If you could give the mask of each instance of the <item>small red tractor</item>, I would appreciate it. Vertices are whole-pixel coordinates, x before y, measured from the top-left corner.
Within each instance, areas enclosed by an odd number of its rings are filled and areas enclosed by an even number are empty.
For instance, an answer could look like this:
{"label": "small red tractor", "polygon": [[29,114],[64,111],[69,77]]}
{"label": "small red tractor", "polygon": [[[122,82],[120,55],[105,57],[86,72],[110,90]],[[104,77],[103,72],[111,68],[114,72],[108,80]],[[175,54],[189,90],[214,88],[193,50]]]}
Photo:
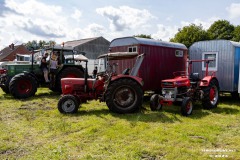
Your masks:
{"label": "small red tractor", "polygon": [[[187,116],[191,114],[193,109],[193,102],[197,101],[201,101],[204,109],[209,109],[217,107],[219,99],[219,84],[217,79],[215,76],[215,72],[213,72],[209,75],[208,67],[210,62],[215,60],[209,59],[204,60],[187,60],[187,71],[173,72],[175,78],[171,79],[162,80],[161,84],[162,90],[162,95],[156,94],[152,95],[150,101],[150,107],[152,111],[161,110],[163,105],[171,105],[174,103],[178,104],[181,103],[181,111],[182,115]],[[199,73],[191,73],[192,63],[201,62],[206,65],[205,76],[202,80],[199,77]]]}
{"label": "small red tractor", "polygon": [[[98,57],[99,61],[99,65],[98,69],[101,70],[104,68],[104,72],[98,72],[96,79],[87,78],[87,60],[86,63],[86,68],[85,73],[86,73],[84,78],[65,78],[61,79],[62,95],[58,103],[58,110],[62,113],[76,113],[80,106],[80,104],[85,102],[88,100],[96,100],[105,101],[110,111],[118,113],[129,113],[133,112],[137,110],[142,106],[143,96],[143,88],[142,90],[143,83],[142,78],[136,76],[144,58],[144,54],[139,55],[134,53],[122,52],[115,52],[102,55]],[[127,59],[134,58],[137,57],[136,62],[132,70],[128,69],[124,70],[122,74],[117,75],[115,71],[116,63],[110,64],[109,61],[112,60],[122,60]]]}

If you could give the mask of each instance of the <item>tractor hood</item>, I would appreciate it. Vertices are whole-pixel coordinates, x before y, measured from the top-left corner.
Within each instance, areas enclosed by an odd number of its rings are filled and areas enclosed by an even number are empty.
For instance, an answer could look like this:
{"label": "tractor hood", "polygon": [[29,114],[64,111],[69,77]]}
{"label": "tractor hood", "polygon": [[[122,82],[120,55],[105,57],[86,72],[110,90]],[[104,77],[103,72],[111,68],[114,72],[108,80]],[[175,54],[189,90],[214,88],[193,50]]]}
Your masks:
{"label": "tractor hood", "polygon": [[177,77],[173,79],[170,79],[162,80],[162,84],[161,82],[162,88],[168,88],[177,87],[186,86],[190,86],[190,80],[186,77]]}
{"label": "tractor hood", "polygon": [[109,60],[118,60],[129,59],[134,58],[139,55],[137,54],[139,53],[133,52],[113,52],[111,53],[103,54],[98,57],[98,59],[107,57]]}

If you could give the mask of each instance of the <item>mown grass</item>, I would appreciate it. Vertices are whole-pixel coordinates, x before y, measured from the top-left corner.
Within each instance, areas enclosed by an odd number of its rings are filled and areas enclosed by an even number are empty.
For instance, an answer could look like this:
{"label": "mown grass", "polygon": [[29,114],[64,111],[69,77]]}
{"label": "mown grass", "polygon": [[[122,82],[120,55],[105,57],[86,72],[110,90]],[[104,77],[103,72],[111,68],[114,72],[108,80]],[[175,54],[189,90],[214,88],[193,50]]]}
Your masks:
{"label": "mown grass", "polygon": [[240,159],[239,148],[240,150],[240,100],[233,100],[230,96],[223,97],[217,109],[210,110],[203,110],[200,104],[196,104],[193,113],[190,117],[182,117],[177,106],[164,107],[161,112],[152,112],[149,108],[149,100],[144,103],[144,109],[140,112],[132,114],[117,114],[109,112],[105,103],[101,103],[97,101],[92,101],[82,105],[77,114],[71,115],[63,115],[59,113],[56,106],[60,95],[51,92],[47,89],[39,89],[35,97],[24,100],[16,100],[0,91],[0,159],[73,159],[152,159],[219,159]]}

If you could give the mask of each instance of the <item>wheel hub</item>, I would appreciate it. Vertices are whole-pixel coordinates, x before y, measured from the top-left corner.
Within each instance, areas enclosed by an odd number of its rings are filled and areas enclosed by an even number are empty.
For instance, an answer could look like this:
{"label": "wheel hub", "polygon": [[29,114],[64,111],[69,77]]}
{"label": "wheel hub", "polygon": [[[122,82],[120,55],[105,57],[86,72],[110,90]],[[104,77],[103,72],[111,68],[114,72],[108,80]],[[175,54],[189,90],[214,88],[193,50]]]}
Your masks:
{"label": "wheel hub", "polygon": [[210,90],[209,97],[210,95],[210,100],[213,105],[217,102],[218,96],[218,92],[216,86],[213,86]]}
{"label": "wheel hub", "polygon": [[116,103],[117,103],[123,107],[127,107],[131,105],[134,101],[135,97],[134,99],[134,94],[132,90],[128,88],[123,88],[119,90],[118,90],[115,95],[115,99],[114,99]]}
{"label": "wheel hub", "polygon": [[70,112],[75,108],[75,105],[73,101],[69,99],[70,100],[68,100],[62,104],[64,106],[62,108],[65,110],[63,111]]}

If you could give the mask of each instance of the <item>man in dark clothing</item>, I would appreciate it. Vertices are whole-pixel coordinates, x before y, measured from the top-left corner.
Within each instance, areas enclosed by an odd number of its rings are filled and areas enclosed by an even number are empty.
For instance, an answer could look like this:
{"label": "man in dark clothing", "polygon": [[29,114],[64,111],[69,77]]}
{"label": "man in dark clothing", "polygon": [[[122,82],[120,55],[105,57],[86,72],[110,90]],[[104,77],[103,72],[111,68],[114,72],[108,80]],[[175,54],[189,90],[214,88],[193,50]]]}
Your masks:
{"label": "man in dark clothing", "polygon": [[96,78],[97,72],[97,68],[96,66],[92,73],[93,74],[93,78]]}
{"label": "man in dark clothing", "polygon": [[49,83],[50,82],[48,78],[48,63],[46,59],[47,59],[48,55],[47,51],[42,58],[41,60],[41,64],[40,67],[44,74],[45,82]]}

